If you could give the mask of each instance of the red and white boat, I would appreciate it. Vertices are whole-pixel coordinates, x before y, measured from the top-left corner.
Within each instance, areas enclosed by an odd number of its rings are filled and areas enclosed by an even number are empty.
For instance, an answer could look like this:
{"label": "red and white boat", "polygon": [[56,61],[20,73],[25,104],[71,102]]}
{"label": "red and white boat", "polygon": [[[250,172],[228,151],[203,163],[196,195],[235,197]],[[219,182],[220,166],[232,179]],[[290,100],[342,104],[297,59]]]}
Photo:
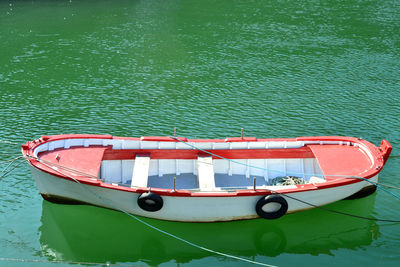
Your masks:
{"label": "red and white boat", "polygon": [[56,135],[43,137],[22,145],[22,152],[29,163],[38,188],[44,199],[58,203],[84,203],[122,211],[137,215],[170,221],[203,222],[227,221],[262,217],[268,219],[279,218],[285,214],[308,209],[341,200],[366,191],[374,191],[378,176],[389,156],[392,148],[388,141],[383,140],[380,147],[358,138],[348,137],[304,137],[280,139],[258,139],[254,137],[237,137],[222,139],[188,139],[180,137],[147,137],[135,138],[115,137],[108,135]]}

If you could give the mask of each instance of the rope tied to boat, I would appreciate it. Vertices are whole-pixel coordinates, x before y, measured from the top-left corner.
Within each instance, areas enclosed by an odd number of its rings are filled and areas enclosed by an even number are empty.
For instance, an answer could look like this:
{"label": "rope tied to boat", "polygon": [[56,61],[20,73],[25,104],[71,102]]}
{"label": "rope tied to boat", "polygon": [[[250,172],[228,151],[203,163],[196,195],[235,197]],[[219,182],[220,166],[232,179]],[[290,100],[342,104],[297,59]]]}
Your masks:
{"label": "rope tied to boat", "polygon": [[400,187],[393,186],[389,185],[379,182],[377,184],[381,186],[394,189],[399,190],[400,190]]}
{"label": "rope tied to boat", "polygon": [[303,178],[292,176],[286,175],[288,176],[279,176],[273,179],[272,179],[271,183],[272,185],[281,186],[292,185],[296,185],[305,184],[306,182]]}
{"label": "rope tied to boat", "polygon": [[0,165],[7,163],[9,163],[0,173],[0,179],[4,177],[10,173],[19,166],[26,161],[23,160],[21,161],[16,165],[12,166],[14,163],[15,162],[19,160],[24,158],[24,156],[19,156],[15,158],[10,160],[7,160],[0,162]]}

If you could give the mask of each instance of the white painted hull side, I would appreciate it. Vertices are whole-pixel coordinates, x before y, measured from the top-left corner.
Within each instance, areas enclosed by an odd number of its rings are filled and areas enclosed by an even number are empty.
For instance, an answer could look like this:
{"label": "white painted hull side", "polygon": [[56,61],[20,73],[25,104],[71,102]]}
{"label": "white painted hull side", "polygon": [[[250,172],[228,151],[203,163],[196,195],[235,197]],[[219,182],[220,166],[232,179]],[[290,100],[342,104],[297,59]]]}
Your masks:
{"label": "white painted hull side", "polygon": [[[257,202],[262,196],[213,197],[190,197],[162,196],[164,204],[161,210],[154,212],[143,211],[137,204],[137,200],[140,194],[136,193],[110,189],[96,186],[81,184],[68,180],[62,179],[39,170],[31,165],[31,171],[40,193],[76,200],[94,205],[127,212],[133,214],[158,219],[174,221],[197,222],[204,222],[225,221],[258,218],[255,208]],[[357,192],[371,183],[364,181],[339,187],[292,193],[287,195],[296,198],[318,206],[325,205],[345,198]],[[314,207],[283,195],[288,204],[288,213],[309,209]],[[377,182],[378,176],[375,176],[372,181]]]}

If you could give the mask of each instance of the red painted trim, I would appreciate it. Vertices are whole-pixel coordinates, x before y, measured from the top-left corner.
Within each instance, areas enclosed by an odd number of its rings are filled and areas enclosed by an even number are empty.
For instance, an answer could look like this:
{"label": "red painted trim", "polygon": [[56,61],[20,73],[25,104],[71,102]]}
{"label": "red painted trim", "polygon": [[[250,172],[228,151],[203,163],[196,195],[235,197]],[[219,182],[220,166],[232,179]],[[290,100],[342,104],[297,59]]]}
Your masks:
{"label": "red painted trim", "polygon": [[[275,158],[313,158],[314,156],[311,150],[307,147],[300,147],[302,148],[286,149],[249,149],[215,150],[207,150],[207,151],[222,157],[232,159],[245,159],[250,158],[254,159]],[[203,151],[191,149],[133,149],[119,150],[107,149],[104,154],[103,160],[125,160],[134,159],[137,154],[150,154],[151,159],[197,159],[199,154],[205,154]],[[219,157],[213,156],[213,159],[220,159]]]}

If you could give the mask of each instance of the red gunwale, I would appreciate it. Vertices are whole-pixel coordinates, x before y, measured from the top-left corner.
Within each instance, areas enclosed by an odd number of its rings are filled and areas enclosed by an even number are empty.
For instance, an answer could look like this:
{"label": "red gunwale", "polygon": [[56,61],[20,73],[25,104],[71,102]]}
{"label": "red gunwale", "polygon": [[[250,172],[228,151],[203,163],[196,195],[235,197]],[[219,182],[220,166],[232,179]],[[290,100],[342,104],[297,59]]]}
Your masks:
{"label": "red gunwale", "polygon": [[[181,137],[177,137],[184,142],[212,142],[216,143],[229,142],[249,142],[284,141],[338,141],[349,142],[360,145],[365,150],[369,151],[373,158],[373,163],[370,169],[362,174],[362,178],[370,179],[379,173],[386,162],[391,152],[392,148],[388,141],[383,140],[380,147],[377,147],[371,143],[362,139],[351,137],[329,136],[317,136],[313,137],[282,138],[274,139],[258,139],[253,137],[217,139],[188,139]],[[41,171],[57,177],[75,182],[73,179],[46,166],[35,159],[33,153],[36,147],[49,142],[66,139],[103,139],[155,141],[176,142],[180,142],[170,137],[143,137],[139,138],[129,137],[114,137],[110,135],[69,134],[65,135],[43,136],[39,139],[22,145],[22,153],[27,156],[27,159],[30,164]],[[230,192],[194,192],[187,190],[176,190],[157,188],[151,188],[151,191],[160,195],[182,197],[230,197],[245,196],[264,195],[275,194],[270,189],[258,189],[255,191],[251,189],[243,189]],[[352,178],[348,179],[334,180],[319,184],[311,184],[297,185],[296,188],[280,190],[275,191],[284,194],[331,188],[353,184],[363,180]],[[149,192],[149,188],[133,188],[114,185],[90,178],[81,176],[74,176],[76,180],[83,184],[128,192],[137,193]],[[299,150],[295,153],[307,153],[307,146],[300,148],[290,148],[281,150]],[[149,152],[146,150],[130,151],[130,153],[144,153]],[[180,153],[187,153],[182,149],[173,151]],[[224,150],[215,150],[214,152],[219,153]],[[191,151],[199,153],[196,149]],[[121,158],[125,157],[122,152]],[[112,150],[109,147],[106,151]],[[280,149],[274,149],[275,152]]]}

